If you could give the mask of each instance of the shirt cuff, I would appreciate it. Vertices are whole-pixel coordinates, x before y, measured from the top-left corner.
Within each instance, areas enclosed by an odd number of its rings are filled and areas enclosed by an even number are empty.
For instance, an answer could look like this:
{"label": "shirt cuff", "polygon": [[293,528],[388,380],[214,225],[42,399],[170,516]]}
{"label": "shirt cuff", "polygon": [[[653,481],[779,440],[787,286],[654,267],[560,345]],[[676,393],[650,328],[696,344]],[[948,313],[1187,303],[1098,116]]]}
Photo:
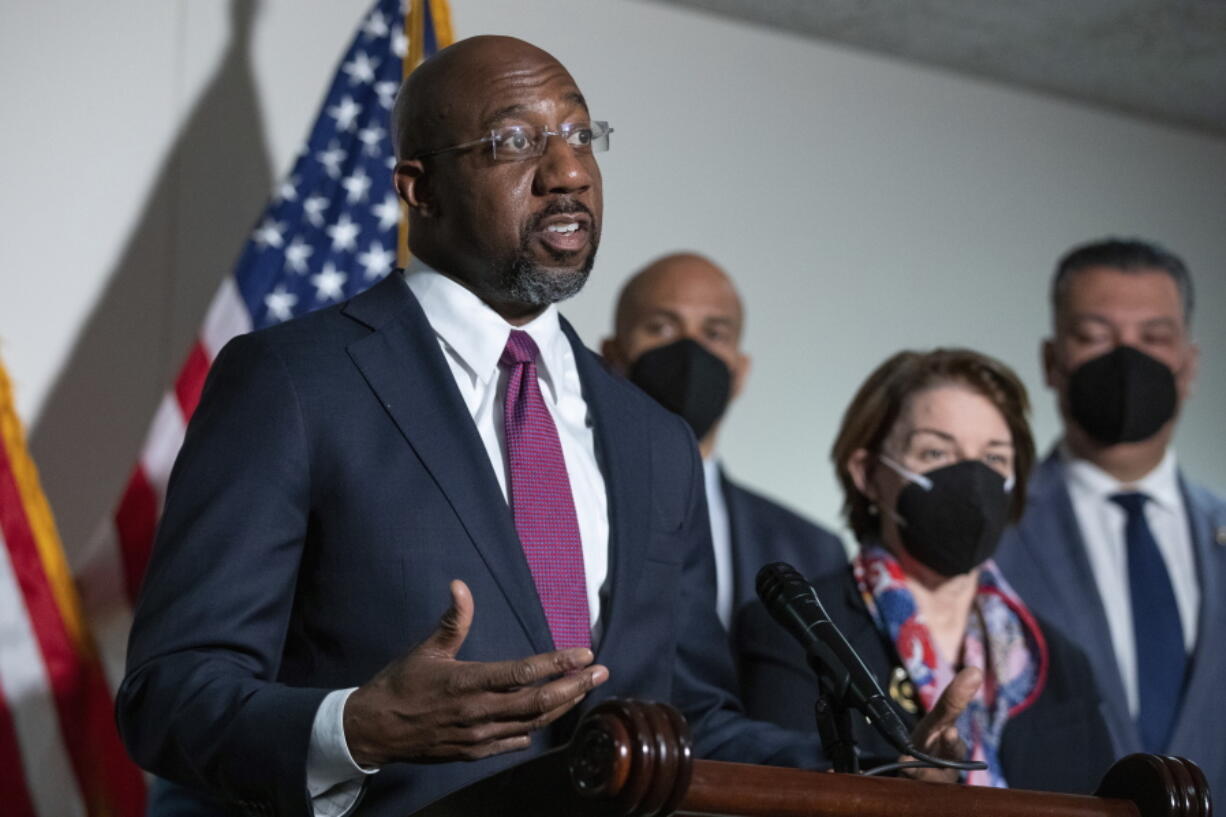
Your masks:
{"label": "shirt cuff", "polygon": [[340,817],[350,811],[356,803],[368,776],[377,772],[378,768],[364,768],[355,763],[349,751],[343,728],[343,713],[348,698],[356,688],[350,688],[329,693],[320,704],[313,723],[307,758],[307,786],[314,817]]}

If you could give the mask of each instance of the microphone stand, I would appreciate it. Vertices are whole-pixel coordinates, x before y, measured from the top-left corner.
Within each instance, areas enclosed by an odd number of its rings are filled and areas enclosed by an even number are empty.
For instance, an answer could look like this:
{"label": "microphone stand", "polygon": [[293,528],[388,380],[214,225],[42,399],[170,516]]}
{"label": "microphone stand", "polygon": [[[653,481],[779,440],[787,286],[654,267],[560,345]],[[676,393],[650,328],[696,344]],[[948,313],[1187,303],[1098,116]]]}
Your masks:
{"label": "microphone stand", "polygon": [[835,772],[853,774],[860,774],[859,754],[853,733],[851,716],[852,708],[847,704],[845,694],[849,680],[846,674],[832,671],[829,665],[810,653],[806,658],[819,680],[819,689],[815,704],[815,717],[820,740]]}

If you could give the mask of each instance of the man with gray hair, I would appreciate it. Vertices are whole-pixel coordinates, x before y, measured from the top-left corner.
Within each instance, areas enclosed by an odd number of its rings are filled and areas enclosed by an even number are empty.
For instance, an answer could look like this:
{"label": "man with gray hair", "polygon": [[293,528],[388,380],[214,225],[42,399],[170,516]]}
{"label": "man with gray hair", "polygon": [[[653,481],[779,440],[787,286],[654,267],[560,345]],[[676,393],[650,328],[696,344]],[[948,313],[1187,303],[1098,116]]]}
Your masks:
{"label": "man with gray hair", "polygon": [[1226,791],[1226,710],[1219,702],[1226,669],[1226,501],[1191,481],[1179,469],[1171,443],[1179,413],[1196,378],[1200,351],[1189,335],[1194,298],[1192,280],[1181,258],[1157,245],[1139,240],[1108,239],[1074,248],[1059,262],[1052,284],[1054,336],[1042,344],[1046,383],[1057,393],[1064,437],[1032,479],[1026,515],[1003,540],[996,560],[1030,607],[1086,649],[1092,660],[1117,754],[1146,752],[1187,757],[1202,766],[1214,790]]}

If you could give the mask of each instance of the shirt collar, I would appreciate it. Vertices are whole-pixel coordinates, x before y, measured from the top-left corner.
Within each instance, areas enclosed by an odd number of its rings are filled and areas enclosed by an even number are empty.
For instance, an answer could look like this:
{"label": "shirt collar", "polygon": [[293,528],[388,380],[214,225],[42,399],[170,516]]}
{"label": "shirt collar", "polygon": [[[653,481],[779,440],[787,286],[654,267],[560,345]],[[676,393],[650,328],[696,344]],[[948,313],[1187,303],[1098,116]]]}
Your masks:
{"label": "shirt collar", "polygon": [[476,384],[487,385],[497,377],[499,361],[511,331],[515,329],[527,331],[539,348],[538,373],[551,389],[553,400],[557,399],[555,379],[561,377],[574,353],[561,328],[557,306],[552,304],[540,315],[525,325],[516,327],[506,321],[469,289],[414,258],[404,273],[406,284],[419,302],[433,330]]}
{"label": "shirt collar", "polygon": [[1178,476],[1178,468],[1174,451],[1168,448],[1159,464],[1145,476],[1131,483],[1121,483],[1105,471],[1087,460],[1076,458],[1068,448],[1062,441],[1059,450],[1071,483],[1084,492],[1105,499],[1121,491],[1140,491],[1163,508],[1176,509],[1182,504]]}

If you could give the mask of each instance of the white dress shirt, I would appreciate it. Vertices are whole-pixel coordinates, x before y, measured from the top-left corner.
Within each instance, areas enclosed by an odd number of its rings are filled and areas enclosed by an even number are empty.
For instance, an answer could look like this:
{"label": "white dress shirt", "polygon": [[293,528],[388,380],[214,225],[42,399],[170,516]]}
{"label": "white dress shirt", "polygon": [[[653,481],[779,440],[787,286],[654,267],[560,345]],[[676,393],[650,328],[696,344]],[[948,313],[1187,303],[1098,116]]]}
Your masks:
{"label": "white dress shirt", "polygon": [[1185,649],[1190,655],[1196,642],[1200,593],[1188,519],[1179,481],[1174,451],[1169,450],[1156,468],[1136,482],[1124,484],[1090,462],[1074,458],[1066,447],[1061,447],[1061,454],[1067,474],[1067,485],[1098,591],[1103,603],[1130,712],[1135,718],[1139,710],[1137,659],[1134,639],[1125,532],[1127,513],[1109,497],[1122,491],[1136,491],[1148,495],[1144,511],[1171,580],[1183,631]]}
{"label": "white dress shirt", "polygon": [[707,500],[716,571],[716,597],[717,613],[726,631],[730,628],[734,596],[734,583],[730,521],[722,485],[719,463],[712,456],[703,460],[705,494]]}
{"label": "white dress shirt", "polygon": [[[557,429],[574,501],[582,547],[587,595],[595,644],[600,632],[601,596],[608,573],[608,544],[609,526],[605,483],[597,462],[592,422],[583,395],[573,349],[562,330],[555,305],[524,326],[512,326],[464,286],[414,260],[404,279],[423,309],[483,443],[505,499],[508,495],[503,413],[507,373],[498,363],[512,329],[526,330],[539,348],[537,367],[540,390]],[[322,702],[315,719],[308,752],[307,783],[316,817],[338,817],[353,807],[365,776],[377,770],[358,767],[349,753],[343,732],[343,708],[352,689],[332,691]]]}

